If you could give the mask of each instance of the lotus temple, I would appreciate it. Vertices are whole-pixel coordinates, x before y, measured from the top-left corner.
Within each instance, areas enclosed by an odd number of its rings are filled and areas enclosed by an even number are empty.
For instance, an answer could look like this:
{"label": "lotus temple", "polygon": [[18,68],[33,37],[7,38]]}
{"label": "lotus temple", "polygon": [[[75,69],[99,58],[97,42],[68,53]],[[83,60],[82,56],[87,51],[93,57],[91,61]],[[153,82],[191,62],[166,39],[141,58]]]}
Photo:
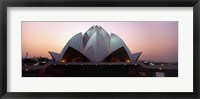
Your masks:
{"label": "lotus temple", "polygon": [[129,49],[122,39],[120,37],[113,33],[111,33],[111,35],[104,29],[100,26],[92,26],[91,28],[87,30],[84,34],[80,33],[79,33],[75,35],[69,40],[60,53],[53,52],[49,52],[52,57],[52,58],[55,61],[66,62],[126,62],[137,61],[142,52],[138,52],[133,54],[132,55]]}
{"label": "lotus temple", "polygon": [[22,77],[178,77],[178,63],[155,62],[143,60],[138,60],[142,52],[132,53],[131,54],[130,50],[123,40],[117,35],[113,33],[110,34],[100,26],[93,26],[87,30],[84,34],[80,33],[76,34],[71,38],[60,52],[55,52],[49,51],[49,53],[52,57],[52,59],[44,58],[46,57],[28,58],[22,59]]}

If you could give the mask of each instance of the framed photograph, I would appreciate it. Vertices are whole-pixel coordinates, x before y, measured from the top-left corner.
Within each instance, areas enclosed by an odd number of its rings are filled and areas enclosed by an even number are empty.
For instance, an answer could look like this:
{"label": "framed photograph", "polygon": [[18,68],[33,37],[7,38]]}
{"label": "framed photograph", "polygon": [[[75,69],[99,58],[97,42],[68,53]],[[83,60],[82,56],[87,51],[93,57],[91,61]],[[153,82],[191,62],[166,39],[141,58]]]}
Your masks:
{"label": "framed photograph", "polygon": [[[163,77],[178,77],[178,21],[22,21],[21,26],[22,36],[22,77]],[[107,32],[104,28],[117,32],[115,34]],[[79,31],[84,30],[82,29],[88,30],[84,33],[76,33]],[[57,50],[58,52],[53,52],[50,50]],[[60,50],[60,46],[63,46],[62,50]],[[41,46],[49,46],[44,48]],[[80,26],[80,29],[76,28]],[[47,43],[51,42],[51,44]],[[142,54],[144,51],[144,55]]]}
{"label": "framed photograph", "polygon": [[199,98],[199,67],[198,57],[199,41],[199,11],[200,7],[199,0],[172,0],[168,1],[146,0],[117,0],[113,1],[109,0],[94,1],[90,0],[81,1],[77,0],[33,0],[9,0],[0,2],[1,20],[1,42],[0,46],[1,50],[0,54],[1,58],[0,95],[3,98],[69,98],[114,98],[142,98],[140,99],[154,98],[158,99],[163,98],[170,99],[189,98]]}

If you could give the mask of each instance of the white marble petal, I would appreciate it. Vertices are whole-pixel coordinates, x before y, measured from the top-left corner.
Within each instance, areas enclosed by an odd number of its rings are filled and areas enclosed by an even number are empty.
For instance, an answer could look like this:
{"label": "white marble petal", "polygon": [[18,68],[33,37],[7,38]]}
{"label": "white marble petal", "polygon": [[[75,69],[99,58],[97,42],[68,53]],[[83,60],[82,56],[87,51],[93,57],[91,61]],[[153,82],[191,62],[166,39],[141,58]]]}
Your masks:
{"label": "white marble petal", "polygon": [[112,33],[111,32],[110,45],[110,53],[111,53],[122,47],[124,47],[126,51],[130,58],[131,55],[131,52],[130,51],[122,39],[116,35]]}
{"label": "white marble petal", "polygon": [[60,61],[61,59],[61,55],[60,54],[55,52],[50,52],[49,50],[49,53],[55,61]]}
{"label": "white marble petal", "polygon": [[130,58],[132,62],[133,61],[137,61],[137,60],[140,56],[142,53],[143,52],[139,52],[132,54]]}
{"label": "white marble petal", "polygon": [[69,46],[75,49],[81,53],[83,52],[83,40],[82,33],[79,33],[77,34],[70,39],[67,43],[63,49],[60,54],[63,56],[64,54],[67,50]]}

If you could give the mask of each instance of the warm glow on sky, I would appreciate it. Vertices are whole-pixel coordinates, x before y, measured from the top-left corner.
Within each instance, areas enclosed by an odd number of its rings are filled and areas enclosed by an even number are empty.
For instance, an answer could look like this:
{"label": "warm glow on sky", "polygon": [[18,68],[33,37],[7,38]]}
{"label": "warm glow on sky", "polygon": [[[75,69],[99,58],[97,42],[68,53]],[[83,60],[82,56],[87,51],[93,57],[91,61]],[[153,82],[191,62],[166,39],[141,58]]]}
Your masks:
{"label": "warm glow on sky", "polygon": [[51,57],[48,51],[51,51],[59,53],[71,37],[80,32],[85,33],[91,26],[98,25],[105,29],[109,34],[113,33],[119,36],[125,43],[128,47],[132,53],[139,52],[143,52],[139,59],[140,60],[149,60],[157,62],[178,62],[178,21],[149,21],[139,22],[141,21],[131,22],[30,22],[22,22],[22,56],[25,57],[27,51],[29,58],[36,56],[37,57],[41,56],[51,58]]}

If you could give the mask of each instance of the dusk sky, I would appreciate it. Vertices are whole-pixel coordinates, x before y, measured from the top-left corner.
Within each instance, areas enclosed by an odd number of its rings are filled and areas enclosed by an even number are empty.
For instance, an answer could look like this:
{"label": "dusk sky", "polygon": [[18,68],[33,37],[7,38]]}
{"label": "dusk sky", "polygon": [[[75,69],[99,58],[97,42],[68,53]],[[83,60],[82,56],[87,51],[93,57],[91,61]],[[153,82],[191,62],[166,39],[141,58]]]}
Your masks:
{"label": "dusk sky", "polygon": [[26,21],[22,23],[22,55],[23,59],[26,55],[26,52],[28,52],[28,57],[30,58],[35,56],[37,57],[41,56],[51,58],[50,54],[47,52],[50,51],[59,53],[71,37],[80,32],[85,33],[91,26],[98,25],[105,29],[109,34],[113,33],[119,36],[125,43],[128,47],[132,53],[143,52],[138,60],[150,60],[156,62],[178,62],[178,21],[148,21],[116,22],[52,22],[30,22]]}

